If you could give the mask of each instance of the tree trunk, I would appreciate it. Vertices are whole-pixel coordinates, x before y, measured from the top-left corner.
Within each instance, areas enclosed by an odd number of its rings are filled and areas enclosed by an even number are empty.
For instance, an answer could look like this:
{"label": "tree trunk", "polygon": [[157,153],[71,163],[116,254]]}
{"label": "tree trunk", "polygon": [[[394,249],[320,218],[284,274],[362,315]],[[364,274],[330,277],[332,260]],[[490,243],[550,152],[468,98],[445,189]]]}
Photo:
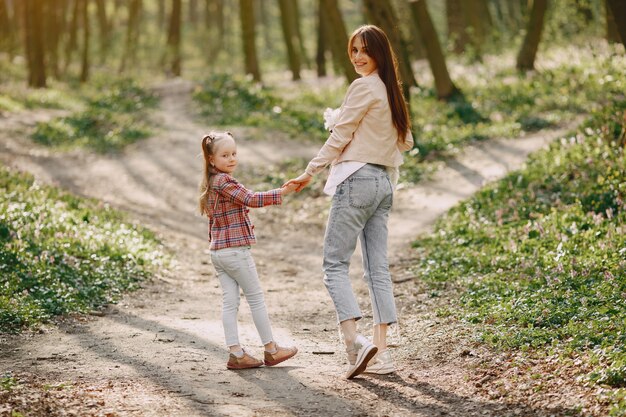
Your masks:
{"label": "tree trunk", "polygon": [[317,27],[317,44],[316,63],[317,73],[318,77],[323,77],[327,75],[326,70],[326,54],[328,41],[328,37],[327,33],[329,29],[328,27],[327,20],[323,18],[322,1],[318,0]]}
{"label": "tree trunk", "polygon": [[224,50],[224,23],[225,18],[224,13],[223,0],[205,0],[205,22],[206,26],[208,48],[207,54],[207,63],[210,68],[215,62],[216,58],[222,50]]}
{"label": "tree trunk", "polygon": [[0,1],[0,51],[7,52],[11,58],[14,52],[15,30],[16,29],[13,23],[14,19],[12,19],[9,13],[9,10],[5,1]]}
{"label": "tree trunk", "polygon": [[188,20],[192,27],[196,28],[198,19],[197,20],[198,14],[198,4],[197,0],[189,0],[188,5]]}
{"label": "tree trunk", "polygon": [[107,18],[106,9],[106,0],[96,0],[97,8],[97,17],[99,30],[100,42],[100,49],[99,54],[101,63],[105,61],[109,50],[110,44],[110,30],[109,23]]}
{"label": "tree trunk", "polygon": [[279,0],[281,19],[281,24],[288,55],[289,66],[292,73],[293,80],[300,80],[300,76],[301,58],[299,52],[299,42],[297,37],[297,33],[295,25],[296,20],[295,8],[291,0]]}
{"label": "tree trunk", "polygon": [[[465,30],[468,41],[472,46],[473,58],[480,60],[483,53],[483,46],[486,36],[486,32],[482,14],[483,10],[479,4],[484,0],[463,0],[461,3],[461,9],[465,19]],[[467,45],[464,50],[467,51]]]}
{"label": "tree trunk", "polygon": [[124,50],[120,65],[119,72],[121,73],[125,72],[127,66],[130,60],[131,65],[134,64],[136,57],[136,51],[139,34],[139,24],[141,12],[142,0],[130,0],[128,7],[128,14],[129,12]]}
{"label": "tree trunk", "polygon": [[434,77],[438,98],[443,99],[448,99],[460,93],[460,92],[451,80],[446,63],[438,37],[429,13],[427,7],[426,0],[410,0],[410,4],[413,17],[416,26],[423,40],[429,64]]}
{"label": "tree trunk", "polygon": [[80,80],[83,83],[87,81],[89,77],[89,69],[90,65],[89,58],[89,45],[90,39],[89,16],[89,0],[81,0],[81,9],[83,32],[83,41],[82,60]]}
{"label": "tree trunk", "polygon": [[253,0],[240,0],[240,17],[242,32],[242,39],[244,58],[245,74],[251,74],[255,81],[260,82],[261,78],[257,56],[256,45],[255,24],[254,7]]}
{"label": "tree trunk", "polygon": [[608,0],[608,5],[612,14],[619,34],[621,39],[621,43],[626,47],[626,2],[623,0]]}
{"label": "tree trunk", "polygon": [[159,30],[165,30],[166,28],[166,0],[157,0],[157,23]]}
{"label": "tree trunk", "polygon": [[67,73],[67,70],[71,62],[73,53],[77,48],[78,43],[77,38],[79,15],[79,4],[80,0],[73,0],[73,4],[71,17],[69,29],[69,36],[67,44],[65,47],[65,52],[64,73]]}
{"label": "tree trunk", "polygon": [[351,63],[347,52],[348,36],[346,30],[345,24],[336,0],[321,0],[321,10],[324,12],[322,18],[326,20],[328,24],[329,31],[327,31],[330,48],[332,52],[333,58],[338,68],[342,70],[349,83],[353,81],[358,77]]}
{"label": "tree trunk", "polygon": [[46,88],[46,72],[44,55],[43,26],[42,10],[37,0],[24,0],[24,6],[23,10],[24,16],[25,43],[28,67],[28,86],[38,88]]}
{"label": "tree trunk", "polygon": [[465,21],[462,11],[462,0],[446,0],[446,13],[448,29],[447,36],[449,40],[452,40],[453,44],[453,51],[457,53],[461,53],[465,51],[466,45],[470,42],[466,32]]}
{"label": "tree trunk", "polygon": [[47,67],[55,79],[59,79],[60,75],[58,49],[59,51],[59,41],[62,27],[61,22],[61,14],[63,11],[61,1],[57,0],[49,0],[49,2],[43,5],[45,31],[46,35],[44,41],[45,46]]}
{"label": "tree trunk", "polygon": [[301,26],[300,3],[296,0],[292,0],[293,4],[295,19],[295,24],[296,34],[298,41],[299,53],[301,58],[301,62],[306,66],[304,67],[310,68],[311,64],[307,54],[305,46],[304,39],[301,32]]}
{"label": "tree trunk", "polygon": [[619,33],[613,14],[607,0],[605,0],[604,5],[605,5],[606,27],[606,38],[609,43],[621,43],[621,39]]}
{"label": "tree trunk", "polygon": [[403,85],[405,97],[409,97],[409,88],[417,85],[412,69],[408,49],[404,40],[396,23],[398,20],[390,3],[388,0],[364,0],[363,4],[370,20],[385,32],[396,54],[398,61],[398,67]]}
{"label": "tree trunk", "polygon": [[167,67],[166,72],[169,76],[175,76],[177,77],[181,75],[181,56],[180,52],[181,36],[182,3],[181,0],[172,0],[172,8],[169,21],[165,63]]}
{"label": "tree trunk", "polygon": [[530,17],[528,21],[526,34],[521,48],[517,58],[517,62],[516,66],[518,70],[523,71],[534,70],[534,64],[544,24],[544,18],[547,6],[547,0],[534,0]]}

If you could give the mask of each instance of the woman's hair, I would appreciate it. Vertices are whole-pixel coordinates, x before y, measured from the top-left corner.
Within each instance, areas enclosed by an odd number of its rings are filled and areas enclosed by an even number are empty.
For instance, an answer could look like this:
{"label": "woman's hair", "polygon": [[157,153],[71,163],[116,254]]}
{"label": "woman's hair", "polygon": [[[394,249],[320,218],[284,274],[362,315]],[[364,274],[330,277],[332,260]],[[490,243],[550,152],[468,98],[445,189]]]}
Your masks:
{"label": "woman's hair", "polygon": [[219,172],[211,163],[211,157],[213,156],[218,143],[227,137],[232,137],[231,132],[211,132],[203,136],[201,144],[204,161],[204,171],[199,188],[199,212],[203,215],[210,215],[211,213],[208,204],[208,197],[211,187],[212,178]]}
{"label": "woman's hair", "polygon": [[378,73],[387,90],[388,99],[391,110],[393,123],[400,137],[404,138],[410,128],[410,120],[406,103],[402,91],[402,84],[398,74],[398,64],[395,54],[385,33],[379,27],[372,25],[363,25],[355,30],[350,37],[348,44],[348,53],[351,58],[351,52],[355,38],[360,37],[368,55],[376,62]]}

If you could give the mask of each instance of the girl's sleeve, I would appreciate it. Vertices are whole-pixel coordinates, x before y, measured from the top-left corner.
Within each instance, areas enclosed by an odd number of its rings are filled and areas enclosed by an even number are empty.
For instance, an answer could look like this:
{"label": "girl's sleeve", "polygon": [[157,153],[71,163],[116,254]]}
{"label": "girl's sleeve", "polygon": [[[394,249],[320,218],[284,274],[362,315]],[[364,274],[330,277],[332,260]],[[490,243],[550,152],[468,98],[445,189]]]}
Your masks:
{"label": "girl's sleeve", "polygon": [[359,124],[376,99],[363,79],[357,79],[351,85],[347,92],[335,125],[330,136],[320,150],[317,156],[310,161],[305,171],[308,175],[314,175],[322,170],[339,156],[350,142]]}
{"label": "girl's sleeve", "polygon": [[216,188],[219,195],[236,204],[253,208],[271,205],[278,205],[282,204],[282,194],[280,189],[275,189],[264,192],[254,192],[247,189],[233,178],[225,176],[219,179]]}

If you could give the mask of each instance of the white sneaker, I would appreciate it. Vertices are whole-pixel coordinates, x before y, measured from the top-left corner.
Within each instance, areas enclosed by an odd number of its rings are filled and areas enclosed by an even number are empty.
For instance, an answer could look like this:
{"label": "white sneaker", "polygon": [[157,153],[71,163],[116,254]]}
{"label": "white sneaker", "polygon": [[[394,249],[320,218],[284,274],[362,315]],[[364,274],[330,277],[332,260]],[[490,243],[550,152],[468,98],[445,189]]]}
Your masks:
{"label": "white sneaker", "polygon": [[[377,352],[378,348],[371,342],[361,335],[357,335],[353,348],[347,351],[350,363],[349,368],[346,374],[346,379],[351,379],[360,374],[365,370],[368,363]],[[351,363],[353,359],[355,363]]]}
{"label": "white sneaker", "polygon": [[364,373],[376,374],[383,375],[395,372],[395,368],[390,352],[386,349],[377,355],[368,363]]}

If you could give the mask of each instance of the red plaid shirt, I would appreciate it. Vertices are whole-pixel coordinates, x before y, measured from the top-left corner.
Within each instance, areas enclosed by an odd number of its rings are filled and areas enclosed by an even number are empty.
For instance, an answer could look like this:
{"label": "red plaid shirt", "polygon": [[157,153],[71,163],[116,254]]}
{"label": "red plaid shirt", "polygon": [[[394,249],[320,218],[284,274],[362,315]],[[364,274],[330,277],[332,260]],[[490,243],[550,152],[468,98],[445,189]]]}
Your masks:
{"label": "red plaid shirt", "polygon": [[211,189],[216,192],[209,193],[208,200],[210,210],[209,221],[209,232],[210,250],[216,250],[230,247],[247,246],[256,243],[254,228],[248,215],[249,207],[261,207],[269,205],[282,205],[282,194],[279,188],[264,192],[254,192],[250,191],[228,174],[220,173],[213,178]]}

